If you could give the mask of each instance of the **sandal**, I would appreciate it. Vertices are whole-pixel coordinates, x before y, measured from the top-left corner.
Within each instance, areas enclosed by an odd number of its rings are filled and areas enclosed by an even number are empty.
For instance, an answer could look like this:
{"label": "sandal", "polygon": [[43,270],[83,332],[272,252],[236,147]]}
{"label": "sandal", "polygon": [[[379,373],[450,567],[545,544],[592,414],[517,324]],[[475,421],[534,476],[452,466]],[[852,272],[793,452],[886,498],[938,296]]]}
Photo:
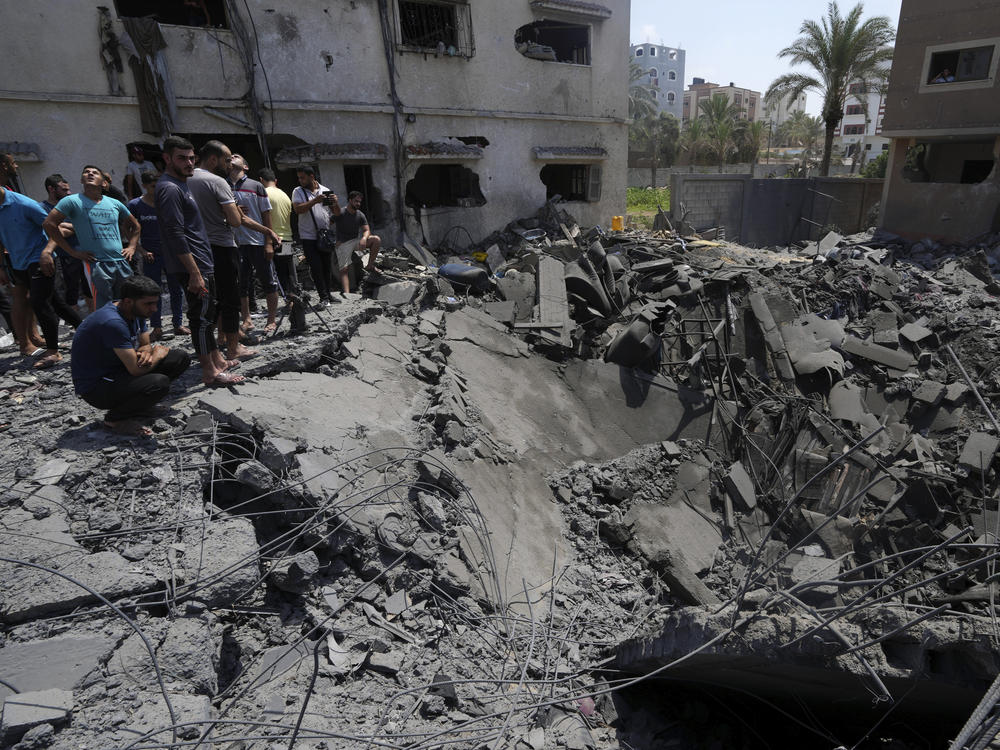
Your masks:
{"label": "sandal", "polygon": [[102,422],[102,426],[115,434],[124,436],[135,437],[152,437],[153,431],[147,426],[142,424],[135,420],[128,419],[114,422],[106,420]]}
{"label": "sandal", "polygon": [[50,354],[40,358],[33,365],[33,369],[44,369],[55,366],[62,358],[61,354]]}
{"label": "sandal", "polygon": [[231,374],[227,372],[219,372],[212,380],[208,382],[203,381],[205,386],[210,388],[223,387],[239,384],[245,382],[244,376]]}

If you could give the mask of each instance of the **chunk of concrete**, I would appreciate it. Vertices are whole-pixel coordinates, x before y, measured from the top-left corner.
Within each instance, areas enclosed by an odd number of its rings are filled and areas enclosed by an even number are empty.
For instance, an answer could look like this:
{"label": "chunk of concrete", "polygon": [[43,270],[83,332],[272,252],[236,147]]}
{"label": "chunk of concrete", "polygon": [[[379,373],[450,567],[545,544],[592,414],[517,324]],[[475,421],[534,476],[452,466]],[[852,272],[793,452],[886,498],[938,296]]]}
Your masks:
{"label": "chunk of concrete", "polygon": [[958,459],[959,464],[969,469],[983,473],[987,471],[1000,444],[1000,439],[985,432],[973,432],[968,438]]}
{"label": "chunk of concrete", "polygon": [[42,691],[22,693],[9,696],[4,700],[2,718],[0,722],[0,734],[5,742],[14,742],[26,732],[34,727],[44,724],[59,726],[66,724],[70,718],[74,703],[72,691],[57,689],[51,689]]}
{"label": "chunk of concrete", "polygon": [[[222,632],[208,618],[194,617],[182,617],[146,627],[147,636],[153,636],[154,650],[163,678],[169,683],[185,684],[195,693],[213,696],[218,690],[218,670],[221,658]],[[140,687],[156,683],[156,675],[148,650],[138,634],[133,634],[116,650],[107,663],[107,670],[110,675],[120,675],[127,683]]]}
{"label": "chunk of concrete", "polygon": [[185,578],[185,585],[179,588],[178,595],[184,597],[193,597],[213,607],[229,606],[257,586],[260,574],[259,565],[259,550],[254,529],[250,521],[244,518],[231,517],[216,508],[214,517],[204,527],[200,524],[188,525],[182,534],[182,541],[189,550],[197,550],[198,554],[188,554],[181,557],[180,562]]}
{"label": "chunk of concrete", "polygon": [[912,394],[913,400],[921,403],[927,406],[935,406],[941,402],[946,392],[946,387],[941,383],[931,380],[923,380],[918,388]]}
{"label": "chunk of concrete", "polygon": [[415,282],[409,281],[403,282],[396,282],[380,286],[375,293],[375,299],[394,305],[400,306],[412,303],[420,290],[420,285]]}
{"label": "chunk of concrete", "polygon": [[835,419],[847,421],[853,424],[859,424],[863,422],[866,411],[862,402],[862,392],[858,386],[841,380],[832,387],[829,397],[830,416]]}
{"label": "chunk of concrete", "polygon": [[896,370],[905,371],[914,365],[915,361],[909,353],[877,345],[849,335],[846,336],[842,345],[842,349],[849,354],[869,360]]}
{"label": "chunk of concrete", "polygon": [[906,323],[899,331],[900,335],[908,341],[914,344],[919,344],[934,335],[930,329],[915,323]]}
{"label": "chunk of concrete", "polygon": [[724,479],[724,484],[731,499],[743,510],[750,510],[756,507],[757,501],[754,485],[752,480],[741,462],[737,461],[731,465],[730,469]]}
{"label": "chunk of concrete", "polygon": [[109,656],[115,643],[110,637],[90,636],[61,636],[52,638],[18,643],[8,642],[0,651],[0,675],[5,683],[0,683],[0,700],[13,693],[11,687],[22,693],[56,688],[70,691],[88,674],[99,667]]}
{"label": "chunk of concrete", "polygon": [[271,579],[278,588],[289,593],[303,593],[311,587],[314,579],[320,568],[320,563],[316,553],[310,550],[293,556],[286,557],[275,563],[270,572]]}

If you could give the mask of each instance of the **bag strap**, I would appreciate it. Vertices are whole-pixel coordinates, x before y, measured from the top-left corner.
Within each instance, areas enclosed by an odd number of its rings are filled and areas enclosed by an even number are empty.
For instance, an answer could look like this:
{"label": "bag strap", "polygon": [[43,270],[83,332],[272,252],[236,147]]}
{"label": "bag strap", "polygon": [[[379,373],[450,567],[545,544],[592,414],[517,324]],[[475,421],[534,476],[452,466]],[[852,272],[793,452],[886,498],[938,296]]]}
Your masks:
{"label": "bag strap", "polygon": [[[310,217],[314,225],[314,227],[318,240],[319,234],[318,224],[316,221],[313,212],[315,205],[309,207]],[[304,195],[309,195],[313,192],[302,188]],[[313,198],[307,198],[307,200],[311,200]],[[315,195],[312,197],[316,197]]]}

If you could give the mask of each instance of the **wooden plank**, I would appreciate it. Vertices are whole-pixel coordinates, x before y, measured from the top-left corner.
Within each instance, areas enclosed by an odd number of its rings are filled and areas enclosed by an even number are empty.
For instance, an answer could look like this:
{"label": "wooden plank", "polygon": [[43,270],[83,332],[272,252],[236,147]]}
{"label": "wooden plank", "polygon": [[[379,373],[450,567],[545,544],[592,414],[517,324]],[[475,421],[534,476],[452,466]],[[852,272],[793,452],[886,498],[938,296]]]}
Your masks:
{"label": "wooden plank", "polygon": [[564,276],[564,263],[550,256],[543,256],[539,258],[538,274],[539,312],[540,322],[551,328],[561,329],[569,319],[569,315]]}

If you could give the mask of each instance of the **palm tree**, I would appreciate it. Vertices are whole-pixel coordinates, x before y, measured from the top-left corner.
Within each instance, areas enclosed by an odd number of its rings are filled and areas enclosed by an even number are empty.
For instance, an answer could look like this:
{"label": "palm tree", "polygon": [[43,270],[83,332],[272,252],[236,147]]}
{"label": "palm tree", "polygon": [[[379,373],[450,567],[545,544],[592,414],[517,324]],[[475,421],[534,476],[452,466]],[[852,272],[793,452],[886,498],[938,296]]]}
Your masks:
{"label": "palm tree", "polygon": [[726,96],[721,94],[714,94],[712,97],[699,102],[700,118],[704,122],[705,138],[708,151],[714,155],[719,166],[723,166],[736,146],[736,123],[741,111],[735,105],[731,104]]}
{"label": "palm tree", "polygon": [[876,86],[884,86],[888,73],[886,64],[891,58],[895,33],[890,19],[885,16],[876,16],[862,21],[863,3],[858,3],[844,17],[834,0],[829,3],[827,14],[819,23],[807,20],[802,23],[799,38],[778,53],[779,57],[788,57],[792,65],[806,65],[812,68],[813,74],[791,72],[780,76],[771,83],[765,98],[770,102],[776,102],[787,96],[797,98],[803,91],[811,89],[819,93],[823,100],[821,117],[825,127],[824,149],[820,167],[820,176],[828,176],[835,130],[842,119],[845,99],[851,84],[858,83],[863,90]]}
{"label": "palm tree", "polygon": [[635,141],[650,153],[651,179],[651,186],[656,188],[656,175],[659,165],[671,166],[674,162],[680,133],[678,120],[672,114],[662,112],[648,115],[630,126],[630,137],[633,129],[637,130]]}
{"label": "palm tree", "polygon": [[767,121],[750,121],[741,119],[736,122],[736,142],[737,160],[741,163],[755,164],[761,149],[764,144],[767,134]]}
{"label": "palm tree", "polygon": [[680,141],[680,147],[689,154],[689,159],[691,164],[697,164],[705,145],[705,129],[701,119],[694,118],[689,121],[681,134]]}
{"label": "palm tree", "polygon": [[647,71],[633,61],[630,65],[629,74],[628,107],[629,119],[634,122],[656,111],[656,104],[654,93],[648,83],[643,82],[647,75]]}

